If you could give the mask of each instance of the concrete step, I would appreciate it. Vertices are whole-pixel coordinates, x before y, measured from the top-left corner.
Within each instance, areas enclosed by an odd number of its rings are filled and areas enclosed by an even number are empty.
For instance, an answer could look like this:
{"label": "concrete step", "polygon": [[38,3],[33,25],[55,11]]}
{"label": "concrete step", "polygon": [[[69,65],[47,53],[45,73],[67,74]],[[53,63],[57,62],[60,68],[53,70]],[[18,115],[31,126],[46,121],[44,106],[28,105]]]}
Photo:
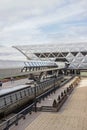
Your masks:
{"label": "concrete step", "polygon": [[54,108],[51,106],[42,106],[41,109],[41,111],[48,112],[52,112],[56,111],[56,108]]}

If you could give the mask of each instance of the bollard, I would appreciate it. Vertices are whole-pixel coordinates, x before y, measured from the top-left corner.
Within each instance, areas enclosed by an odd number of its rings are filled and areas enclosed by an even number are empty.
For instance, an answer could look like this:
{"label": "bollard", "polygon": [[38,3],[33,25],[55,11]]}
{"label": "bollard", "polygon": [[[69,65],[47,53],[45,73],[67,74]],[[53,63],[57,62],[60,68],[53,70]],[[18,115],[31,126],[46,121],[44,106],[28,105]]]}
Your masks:
{"label": "bollard", "polygon": [[63,92],[61,92],[61,97],[63,97]]}
{"label": "bollard", "polygon": [[64,90],[64,94],[66,95],[66,90]]}
{"label": "bollard", "polygon": [[69,92],[69,88],[67,86],[67,92]]}
{"label": "bollard", "polygon": [[29,112],[30,116],[32,113],[30,110]]}
{"label": "bollard", "polygon": [[16,127],[18,125],[18,121],[16,121],[15,124]]}
{"label": "bollard", "polygon": [[58,99],[56,100],[60,101],[61,97],[60,99],[60,95],[58,95]]}
{"label": "bollard", "polygon": [[57,103],[56,99],[54,99],[53,104],[52,106],[55,107],[57,107]]}

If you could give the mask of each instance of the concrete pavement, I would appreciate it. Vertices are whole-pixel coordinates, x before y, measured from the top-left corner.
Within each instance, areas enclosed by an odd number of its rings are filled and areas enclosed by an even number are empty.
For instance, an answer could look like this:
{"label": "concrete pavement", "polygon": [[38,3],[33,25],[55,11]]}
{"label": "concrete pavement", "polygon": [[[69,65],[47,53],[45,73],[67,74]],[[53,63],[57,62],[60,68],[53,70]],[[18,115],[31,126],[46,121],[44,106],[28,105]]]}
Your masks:
{"label": "concrete pavement", "polygon": [[58,113],[53,113],[45,112],[47,113],[42,113],[33,121],[32,122],[29,126],[24,129],[25,130],[87,130],[87,77],[86,79],[82,79],[79,85],[78,84],[78,88],[77,86],[74,91],[65,103]]}

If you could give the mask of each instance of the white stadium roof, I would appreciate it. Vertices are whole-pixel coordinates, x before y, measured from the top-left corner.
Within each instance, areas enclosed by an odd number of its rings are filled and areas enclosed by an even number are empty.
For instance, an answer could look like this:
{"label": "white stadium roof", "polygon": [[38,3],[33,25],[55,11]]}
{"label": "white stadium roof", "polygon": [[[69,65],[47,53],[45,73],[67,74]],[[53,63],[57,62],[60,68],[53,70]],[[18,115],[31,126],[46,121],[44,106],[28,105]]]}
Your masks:
{"label": "white stadium roof", "polygon": [[35,45],[31,45],[17,46],[13,47],[17,49],[29,59],[38,60],[38,59],[41,60],[53,60],[57,59],[58,62],[58,59],[63,58],[61,59],[66,58],[66,60],[68,60],[70,64],[69,68],[79,69],[79,68],[83,69],[87,69],[87,43],[63,43],[65,44],[61,43],[59,44],[51,44]]}
{"label": "white stadium roof", "polygon": [[18,46],[10,47],[6,47],[0,46],[0,60],[6,60],[19,61],[36,60],[49,60],[53,61],[57,60],[58,61],[60,59],[66,59],[67,62],[68,60],[70,64],[69,67],[71,69],[79,69],[77,68],[83,69],[87,69],[87,43],[68,43],[62,44],[62,43],[60,44],[50,44],[30,45]]}
{"label": "white stadium roof", "polygon": [[16,47],[21,49],[22,50],[27,52],[28,53],[29,52],[34,53],[38,53],[38,52],[42,53],[47,52],[74,52],[81,51],[79,52],[83,51],[87,51],[87,43],[66,43],[56,44],[52,43],[54,44],[45,44],[41,45],[43,44],[35,45],[31,45],[17,46]]}

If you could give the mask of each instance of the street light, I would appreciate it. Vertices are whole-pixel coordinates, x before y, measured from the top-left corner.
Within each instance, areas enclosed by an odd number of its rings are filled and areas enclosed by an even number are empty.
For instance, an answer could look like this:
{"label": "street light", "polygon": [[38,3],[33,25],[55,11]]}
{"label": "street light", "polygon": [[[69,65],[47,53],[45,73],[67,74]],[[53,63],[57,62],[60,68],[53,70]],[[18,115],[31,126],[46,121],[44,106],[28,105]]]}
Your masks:
{"label": "street light", "polygon": [[54,76],[54,94],[55,92],[55,86],[56,74]]}
{"label": "street light", "polygon": [[37,107],[36,94],[36,85],[37,85],[35,81],[34,86],[34,98],[35,108],[35,112],[37,112]]}

